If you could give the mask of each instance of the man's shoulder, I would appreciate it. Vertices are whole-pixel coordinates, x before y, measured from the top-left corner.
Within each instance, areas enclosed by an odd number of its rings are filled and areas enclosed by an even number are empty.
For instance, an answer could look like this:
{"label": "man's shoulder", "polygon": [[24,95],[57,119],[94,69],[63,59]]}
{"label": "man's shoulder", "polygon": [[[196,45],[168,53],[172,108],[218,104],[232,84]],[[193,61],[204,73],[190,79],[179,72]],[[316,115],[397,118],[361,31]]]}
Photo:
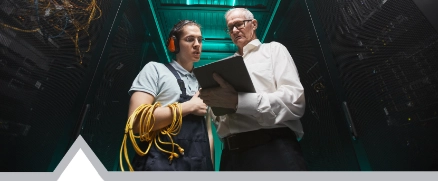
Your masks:
{"label": "man's shoulder", "polygon": [[279,42],[273,41],[272,41],[268,43],[263,43],[261,46],[261,48],[268,48],[272,50],[281,49],[287,48],[284,45]]}
{"label": "man's shoulder", "polygon": [[284,47],[284,45],[279,42],[273,41],[272,41],[268,43],[263,43],[262,45],[276,46],[280,47]]}

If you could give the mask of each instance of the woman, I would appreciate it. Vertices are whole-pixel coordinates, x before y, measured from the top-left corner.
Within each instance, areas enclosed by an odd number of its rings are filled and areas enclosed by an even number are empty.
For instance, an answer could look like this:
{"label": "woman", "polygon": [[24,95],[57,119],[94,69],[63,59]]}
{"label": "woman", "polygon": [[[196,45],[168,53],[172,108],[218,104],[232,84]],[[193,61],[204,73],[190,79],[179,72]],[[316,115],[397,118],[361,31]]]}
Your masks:
{"label": "woman", "polygon": [[[203,116],[206,114],[207,107],[199,97],[199,89],[197,80],[193,73],[194,63],[199,61],[202,48],[202,36],[199,24],[193,21],[187,20],[183,20],[174,25],[170,33],[167,43],[168,50],[175,54],[175,59],[171,63],[165,64],[154,62],[148,62],[135,79],[129,92],[131,95],[129,110],[130,120],[132,117],[132,128],[133,132],[143,135],[148,135],[143,137],[145,141],[140,142],[139,146],[142,152],[135,155],[133,162],[132,169],[136,171],[144,171],[148,170],[153,171],[176,170],[184,171],[195,170],[213,171],[212,154],[213,146],[210,122],[205,120]],[[138,118],[142,115],[146,115],[147,110],[152,114],[154,118],[145,116],[142,120]],[[169,127],[175,127],[174,134],[170,134]],[[178,115],[182,116],[182,121],[178,122]]]}

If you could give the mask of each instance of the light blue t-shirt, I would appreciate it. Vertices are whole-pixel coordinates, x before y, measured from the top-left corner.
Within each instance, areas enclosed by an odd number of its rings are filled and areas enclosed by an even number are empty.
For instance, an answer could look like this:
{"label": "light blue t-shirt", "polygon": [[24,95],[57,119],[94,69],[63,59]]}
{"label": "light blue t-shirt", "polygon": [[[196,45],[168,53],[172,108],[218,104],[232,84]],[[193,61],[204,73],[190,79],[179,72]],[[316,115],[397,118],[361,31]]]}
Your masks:
{"label": "light blue t-shirt", "polygon": [[[148,93],[155,97],[155,102],[160,102],[162,106],[165,106],[172,103],[177,102],[180,96],[181,92],[179,86],[175,77],[172,73],[164,64],[156,62],[148,62],[144,67],[137,76],[133,82],[132,86],[128,92],[131,96],[135,91],[140,91]],[[198,82],[193,71],[189,72],[186,70],[178,63],[174,59],[170,64],[177,70],[180,77],[184,82],[186,90],[186,95],[192,96],[198,91],[199,87]]]}

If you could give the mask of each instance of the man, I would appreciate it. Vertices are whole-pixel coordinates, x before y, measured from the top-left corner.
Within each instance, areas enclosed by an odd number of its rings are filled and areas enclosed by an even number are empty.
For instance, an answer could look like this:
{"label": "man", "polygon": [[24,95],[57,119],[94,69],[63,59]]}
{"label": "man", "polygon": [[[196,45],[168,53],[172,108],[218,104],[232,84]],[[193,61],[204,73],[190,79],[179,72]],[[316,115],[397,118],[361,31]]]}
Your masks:
{"label": "man", "polygon": [[305,105],[304,91],[299,79],[296,67],[286,47],[277,42],[265,43],[261,44],[256,35],[257,21],[249,10],[242,8],[235,8],[228,11],[225,15],[227,30],[233,42],[238,48],[235,56],[242,56],[257,93],[246,93],[238,92],[217,74],[213,74],[213,78],[219,83],[221,87],[201,90],[200,98],[209,106],[214,107],[235,108],[235,113],[217,117],[213,115],[219,136],[223,140],[224,146],[222,153],[220,167],[220,171],[236,171],[259,170],[271,171],[286,170],[306,170],[306,165],[298,141],[304,134],[300,120],[304,113]]}

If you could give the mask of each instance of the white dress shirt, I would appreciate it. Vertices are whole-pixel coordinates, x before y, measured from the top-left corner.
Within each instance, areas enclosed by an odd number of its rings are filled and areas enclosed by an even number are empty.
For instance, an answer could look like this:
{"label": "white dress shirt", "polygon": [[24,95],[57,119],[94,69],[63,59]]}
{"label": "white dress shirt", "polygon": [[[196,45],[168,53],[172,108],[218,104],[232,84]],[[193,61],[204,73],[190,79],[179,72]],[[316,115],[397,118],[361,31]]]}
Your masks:
{"label": "white dress shirt", "polygon": [[303,115],[305,110],[305,99],[303,86],[301,85],[297,69],[286,47],[277,42],[266,43],[262,44],[257,38],[246,45],[243,49],[243,58],[257,93],[238,93],[238,103],[236,113],[217,117],[219,118],[214,120],[219,137],[223,138],[229,135],[244,132],[267,128],[290,127],[296,134],[299,141],[304,133],[300,119]]}

